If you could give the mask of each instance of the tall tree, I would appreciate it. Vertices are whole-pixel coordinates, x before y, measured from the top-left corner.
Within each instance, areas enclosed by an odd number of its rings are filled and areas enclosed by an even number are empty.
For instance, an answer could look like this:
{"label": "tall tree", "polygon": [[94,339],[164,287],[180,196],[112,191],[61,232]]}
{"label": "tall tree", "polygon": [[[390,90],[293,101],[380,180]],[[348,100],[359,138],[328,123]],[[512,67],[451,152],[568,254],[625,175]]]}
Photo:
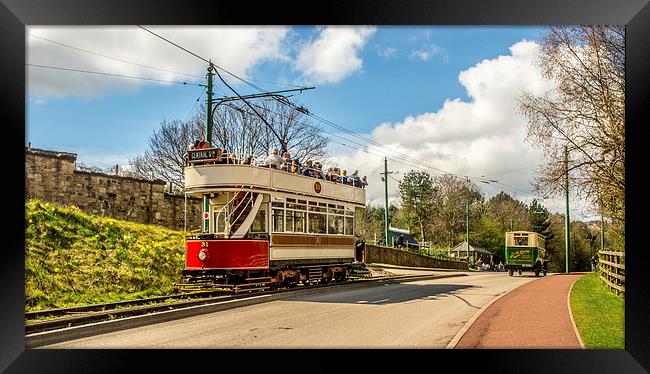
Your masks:
{"label": "tall tree", "polygon": [[538,63],[543,75],[556,83],[555,88],[541,95],[524,94],[519,101],[519,109],[528,120],[528,141],[534,146],[542,149],[549,162],[544,166],[536,181],[536,188],[548,196],[563,192],[565,170],[563,153],[565,145],[570,152],[569,165],[572,185],[580,195],[592,201],[601,213],[621,223],[625,221],[625,127],[625,32],[623,26],[548,26],[541,41]]}
{"label": "tall tree", "polygon": [[421,240],[427,241],[426,229],[425,227],[428,223],[430,218],[433,214],[434,202],[436,199],[437,189],[434,188],[433,179],[429,173],[422,171],[416,171],[412,170],[407,172],[398,185],[400,195],[403,209],[408,213],[413,215],[418,224]]}

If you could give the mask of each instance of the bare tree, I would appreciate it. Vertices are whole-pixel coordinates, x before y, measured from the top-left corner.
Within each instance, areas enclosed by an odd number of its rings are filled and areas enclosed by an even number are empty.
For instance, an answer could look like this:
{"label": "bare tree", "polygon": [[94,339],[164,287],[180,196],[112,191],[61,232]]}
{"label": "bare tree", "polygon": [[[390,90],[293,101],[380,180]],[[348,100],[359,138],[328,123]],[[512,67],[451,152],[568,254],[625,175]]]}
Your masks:
{"label": "bare tree", "polygon": [[556,82],[556,88],[540,96],[525,94],[519,99],[519,109],[528,120],[528,141],[543,150],[545,156],[549,161],[539,172],[536,182],[536,190],[548,196],[561,193],[564,185],[564,147],[568,147],[571,184],[579,195],[591,200],[601,213],[624,223],[625,195],[625,132],[624,126],[625,68],[625,35],[623,26],[549,26],[541,40],[541,52],[538,62],[544,76]]}
{"label": "bare tree", "polygon": [[[148,142],[148,149],[130,161],[130,172],[132,176],[165,180],[171,190],[182,190],[184,181],[183,169],[188,146],[196,140],[205,138],[205,110],[203,110],[190,121],[163,121],[160,128],[154,131]],[[240,157],[251,156],[259,158],[265,157],[273,147],[280,147],[279,141],[268,126],[253,112],[236,102],[226,102],[216,107],[212,132],[212,146],[221,148]],[[252,103],[265,118],[287,146],[292,158],[302,160],[310,158],[317,159],[325,156],[325,150],[329,139],[322,135],[322,131],[300,112],[292,107],[274,101],[260,104]]]}

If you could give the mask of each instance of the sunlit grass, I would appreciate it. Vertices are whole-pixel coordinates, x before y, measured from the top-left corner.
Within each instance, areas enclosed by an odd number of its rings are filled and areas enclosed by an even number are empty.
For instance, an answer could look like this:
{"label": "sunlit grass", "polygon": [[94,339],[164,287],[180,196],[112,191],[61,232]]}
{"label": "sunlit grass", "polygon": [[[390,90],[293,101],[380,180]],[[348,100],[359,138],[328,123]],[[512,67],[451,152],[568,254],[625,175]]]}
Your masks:
{"label": "sunlit grass", "polygon": [[601,281],[596,273],[590,273],[577,280],[573,286],[570,298],[571,307],[576,326],[586,348],[603,349],[624,349],[625,345],[624,332],[624,298],[615,294]]}
{"label": "sunlit grass", "polygon": [[178,280],[184,264],[184,233],[153,225],[148,225],[89,215],[74,207],[63,207],[35,200],[26,202],[25,231],[25,311],[49,309],[142,298],[169,294]]}

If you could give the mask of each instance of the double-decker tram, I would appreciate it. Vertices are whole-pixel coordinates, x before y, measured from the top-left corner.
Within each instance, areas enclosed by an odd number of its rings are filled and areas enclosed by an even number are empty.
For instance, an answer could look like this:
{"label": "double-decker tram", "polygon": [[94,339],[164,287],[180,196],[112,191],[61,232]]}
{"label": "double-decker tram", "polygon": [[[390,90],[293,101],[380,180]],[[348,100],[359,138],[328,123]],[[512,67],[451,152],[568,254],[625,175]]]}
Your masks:
{"label": "double-decker tram", "polygon": [[268,283],[271,287],[296,285],[300,282],[318,282],[341,281],[347,278],[353,266],[364,263],[364,252],[356,248],[354,215],[356,210],[365,207],[365,189],[357,183],[347,184],[325,178],[323,174],[305,175],[299,170],[276,169],[268,165],[257,166],[248,162],[240,163],[216,148],[188,151],[188,162],[184,169],[186,195],[203,198],[202,229],[186,239],[186,260],[183,275],[187,283],[197,279],[208,279],[214,284],[238,290],[253,284]]}

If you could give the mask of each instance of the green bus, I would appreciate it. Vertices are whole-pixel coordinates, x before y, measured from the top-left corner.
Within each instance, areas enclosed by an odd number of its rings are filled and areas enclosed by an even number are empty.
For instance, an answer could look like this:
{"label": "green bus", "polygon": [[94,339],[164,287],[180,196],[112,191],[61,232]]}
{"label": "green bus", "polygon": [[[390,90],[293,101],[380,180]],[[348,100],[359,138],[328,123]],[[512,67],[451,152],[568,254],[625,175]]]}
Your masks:
{"label": "green bus", "polygon": [[505,267],[508,271],[509,276],[512,276],[516,270],[520,276],[523,271],[533,271],[537,277],[541,273],[546,276],[548,263],[545,257],[545,237],[539,233],[527,231],[513,231],[505,233],[505,254],[506,262]]}

